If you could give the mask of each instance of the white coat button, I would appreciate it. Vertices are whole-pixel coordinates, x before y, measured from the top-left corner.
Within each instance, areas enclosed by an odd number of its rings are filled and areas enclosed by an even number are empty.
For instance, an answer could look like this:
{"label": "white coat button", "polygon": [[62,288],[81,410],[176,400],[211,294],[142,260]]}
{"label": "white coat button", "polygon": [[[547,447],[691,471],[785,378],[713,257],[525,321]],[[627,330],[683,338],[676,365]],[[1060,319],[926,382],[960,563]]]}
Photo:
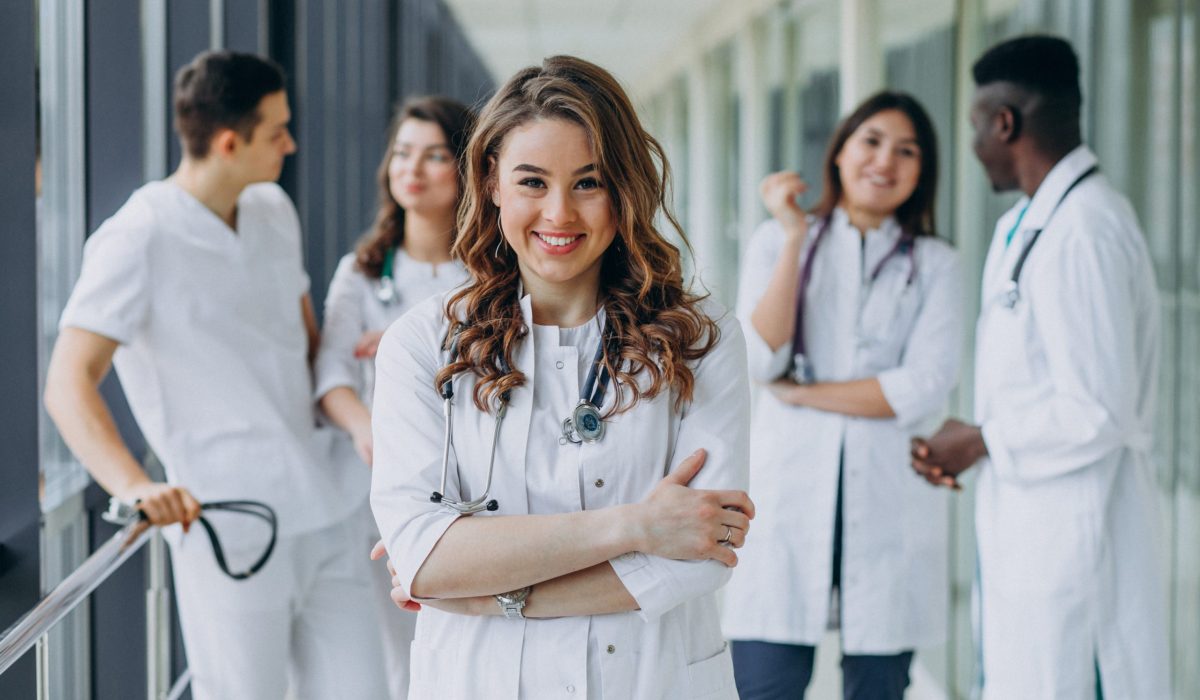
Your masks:
{"label": "white coat button", "polygon": [[562,361],[557,361],[556,364],[556,368],[559,369],[563,369],[564,367],[564,362]]}
{"label": "white coat button", "polygon": [[616,650],[616,649],[615,645],[609,644],[611,645],[608,645],[606,650],[608,654],[614,654]]}
{"label": "white coat button", "polygon": [[596,488],[600,488],[604,486],[605,485],[605,481],[601,478],[595,480],[594,485]]}
{"label": "white coat button", "polygon": [[566,690],[568,694],[573,694],[575,691],[575,687],[572,685],[566,685]]}

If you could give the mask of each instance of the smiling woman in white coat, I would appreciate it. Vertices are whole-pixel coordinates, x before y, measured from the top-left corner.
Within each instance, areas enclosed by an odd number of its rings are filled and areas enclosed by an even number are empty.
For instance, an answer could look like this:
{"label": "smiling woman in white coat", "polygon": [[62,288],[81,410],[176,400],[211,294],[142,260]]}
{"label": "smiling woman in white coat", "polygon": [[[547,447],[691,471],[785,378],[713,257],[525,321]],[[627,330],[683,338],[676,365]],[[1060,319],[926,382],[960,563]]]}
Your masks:
{"label": "smiling woman in white coat", "polygon": [[669,170],[658,143],[643,130],[624,91],[606,71],[577,58],[555,57],[515,74],[486,105],[467,149],[466,185],[455,250],[474,278],[464,289],[421,304],[387,331],[379,348],[373,419],[375,442],[372,505],[395,574],[393,599],[405,608],[420,609],[412,652],[412,697],[736,699],[731,660],[720,630],[715,592],[728,578],[753,516],[747,485],[749,392],[743,336],[735,319],[713,320],[714,309],[684,289],[680,252],[655,228],[658,215],[675,224],[665,204]]}
{"label": "smiling woman in white coat", "polygon": [[[341,259],[326,296],[320,347],[314,367],[317,400],[325,414],[352,438],[356,453],[368,467],[372,461],[373,440],[369,408],[374,384],[374,356],[383,331],[404,313],[431,296],[463,284],[468,277],[464,266],[450,254],[455,235],[455,217],[462,190],[462,158],[474,118],[467,106],[440,96],[409,98],[397,111],[388,130],[387,146],[378,170],[379,206],[375,221],[353,250]],[[405,700],[408,682],[408,658],[416,616],[396,609],[389,598],[389,576],[381,564],[372,577],[391,700]],[[363,512],[364,549],[379,538],[369,512]]]}
{"label": "smiling woman in white coat", "polygon": [[946,494],[913,477],[908,465],[908,442],[915,430],[942,410],[957,377],[962,338],[961,273],[958,256],[947,243],[932,234],[938,159],[935,135],[927,114],[912,97],[898,93],[880,93],[868,99],[838,126],[825,159],[823,196],[811,214],[802,210],[796,200],[807,188],[795,172],[769,175],[762,184],[763,200],[773,217],[757,231],[742,266],[738,310],[746,332],[751,378],[767,385],[755,406],[751,460],[752,494],[760,507],[756,530],[725,597],[724,631],[732,638],[738,688],[744,700],[802,698],[811,676],[815,648],[829,624],[840,620],[845,698],[902,698],[914,649],[943,641],[948,605]]}

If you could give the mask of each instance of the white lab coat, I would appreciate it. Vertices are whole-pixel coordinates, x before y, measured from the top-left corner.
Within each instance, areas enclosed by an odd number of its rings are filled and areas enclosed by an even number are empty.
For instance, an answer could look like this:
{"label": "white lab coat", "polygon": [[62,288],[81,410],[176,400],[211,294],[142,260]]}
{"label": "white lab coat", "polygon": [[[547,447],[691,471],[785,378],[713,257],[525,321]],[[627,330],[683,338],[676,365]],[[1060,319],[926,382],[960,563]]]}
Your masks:
{"label": "white lab coat", "polygon": [[431,296],[454,288],[465,282],[469,276],[463,264],[457,260],[435,265],[414,260],[398,247],[395,257],[393,275],[397,295],[393,303],[385,305],[378,297],[379,279],[368,278],[357,266],[354,252],[343,256],[336,269],[326,297],[320,349],[315,365],[315,395],[318,400],[332,389],[342,385],[355,390],[366,405],[371,405],[374,380],[374,362],[354,358],[354,347],[363,334],[369,331],[383,331],[406,312]]}
{"label": "white lab coat", "polygon": [[[946,631],[948,599],[948,494],[916,477],[909,466],[909,438],[942,410],[957,377],[962,338],[961,270],[957,253],[943,241],[926,237],[916,239],[916,278],[907,286],[911,266],[906,255],[892,256],[873,285],[869,276],[900,236],[899,226],[891,218],[863,238],[838,208],[818,250],[807,294],[806,341],[818,382],[878,377],[896,419],[865,419],[784,404],[765,389],[758,393],[752,430],[750,494],[757,506],[757,519],[724,598],[723,626],[729,638],[815,646],[823,636],[829,616],[835,515],[839,467],[844,458],[841,627],[844,652],[852,654],[890,654],[942,642]],[[790,340],[774,353],[754,329],[749,317],[765,291],[784,242],[784,233],[776,221],[767,221],[756,233],[742,267],[738,311],[746,334],[751,377],[760,382],[774,381],[787,369],[792,353]],[[812,223],[801,261],[816,238],[816,221]]]}
{"label": "white lab coat", "polygon": [[[1097,162],[1094,155],[1082,145],[1054,166],[1031,201],[1024,199],[999,220],[985,268],[976,343],[976,416],[991,456],[980,466],[976,513],[980,566],[981,634],[985,699],[1093,699],[1097,663],[1105,699],[1151,700],[1170,696],[1161,545],[1151,453],[1160,340],[1158,299],[1152,266],[1133,209],[1100,173],[1078,185],[1048,222],[1052,210],[1070,183]],[[1045,227],[1020,274],[1020,301],[1011,311],[1000,303],[1016,259],[1032,231]],[[1010,246],[1004,240],[1027,200],[1028,209]]]}
{"label": "white lab coat", "polygon": [[[371,406],[374,383],[374,361],[355,358],[354,349],[362,335],[369,331],[383,331],[402,315],[431,296],[458,287],[470,277],[461,262],[456,260],[436,265],[414,260],[398,247],[394,257],[393,274],[396,296],[391,304],[383,304],[378,295],[380,280],[369,278],[357,265],[354,252],[343,256],[334,274],[326,297],[320,347],[314,367],[316,400],[336,387],[347,387],[355,391],[365,405]],[[391,700],[405,700],[409,683],[410,649],[415,627],[415,614],[397,609],[390,597],[390,576],[384,566],[374,565],[370,574],[375,620],[380,632]],[[363,547],[368,548],[378,539],[378,531],[365,500],[362,517]]]}
{"label": "white lab coat", "polygon": [[[639,612],[552,620],[522,620],[454,615],[426,607],[419,615],[412,655],[412,697],[540,698],[549,696],[618,699],[736,699],[730,656],[721,634],[714,591],[727,581],[730,570],[714,561],[674,561],[633,551],[610,561],[615,571],[640,607]],[[696,367],[695,395],[681,417],[673,411],[670,391],[611,419],[604,439],[596,444],[559,445],[560,420],[579,400],[580,356],[592,353],[593,343],[555,347],[532,322],[528,296],[520,301],[526,325],[534,331],[518,347],[514,363],[527,376],[527,385],[514,390],[501,431],[491,494],[499,501],[498,515],[565,512],[639,502],[673,466],[700,447],[708,449],[708,461],[691,485],[701,488],[745,489],[749,397],[742,332],[731,319],[721,323],[722,340]],[[460,516],[428,500],[440,482],[444,423],[441,398],[431,381],[447,360],[439,347],[446,331],[442,299],[434,297],[390,327],[378,352],[374,410],[375,458],[371,505],[403,588],[408,589],[415,574],[445,530]],[[453,497],[479,496],[489,461],[494,415],[473,408],[473,375],[455,379],[454,456],[447,489]]]}

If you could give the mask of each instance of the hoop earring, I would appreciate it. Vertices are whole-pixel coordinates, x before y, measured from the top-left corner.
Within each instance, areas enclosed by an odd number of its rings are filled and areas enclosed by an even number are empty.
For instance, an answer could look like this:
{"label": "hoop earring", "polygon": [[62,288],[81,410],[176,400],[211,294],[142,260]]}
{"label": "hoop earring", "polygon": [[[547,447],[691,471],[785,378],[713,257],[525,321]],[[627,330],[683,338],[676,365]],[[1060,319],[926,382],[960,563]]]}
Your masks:
{"label": "hoop earring", "polygon": [[499,258],[501,257],[501,247],[505,241],[504,231],[503,231],[500,214],[498,211],[497,218],[497,224],[500,234],[494,252],[494,257]]}

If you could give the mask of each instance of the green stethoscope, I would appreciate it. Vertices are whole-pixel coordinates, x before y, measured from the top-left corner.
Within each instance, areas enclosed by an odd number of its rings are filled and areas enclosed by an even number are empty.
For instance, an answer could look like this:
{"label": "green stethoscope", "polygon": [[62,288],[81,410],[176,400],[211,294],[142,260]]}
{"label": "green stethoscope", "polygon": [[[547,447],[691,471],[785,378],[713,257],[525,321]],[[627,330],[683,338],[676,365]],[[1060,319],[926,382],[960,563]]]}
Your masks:
{"label": "green stethoscope", "polygon": [[399,301],[399,294],[394,281],[394,271],[396,252],[396,248],[392,247],[386,252],[380,277],[377,283],[376,298],[385,306],[391,306]]}

